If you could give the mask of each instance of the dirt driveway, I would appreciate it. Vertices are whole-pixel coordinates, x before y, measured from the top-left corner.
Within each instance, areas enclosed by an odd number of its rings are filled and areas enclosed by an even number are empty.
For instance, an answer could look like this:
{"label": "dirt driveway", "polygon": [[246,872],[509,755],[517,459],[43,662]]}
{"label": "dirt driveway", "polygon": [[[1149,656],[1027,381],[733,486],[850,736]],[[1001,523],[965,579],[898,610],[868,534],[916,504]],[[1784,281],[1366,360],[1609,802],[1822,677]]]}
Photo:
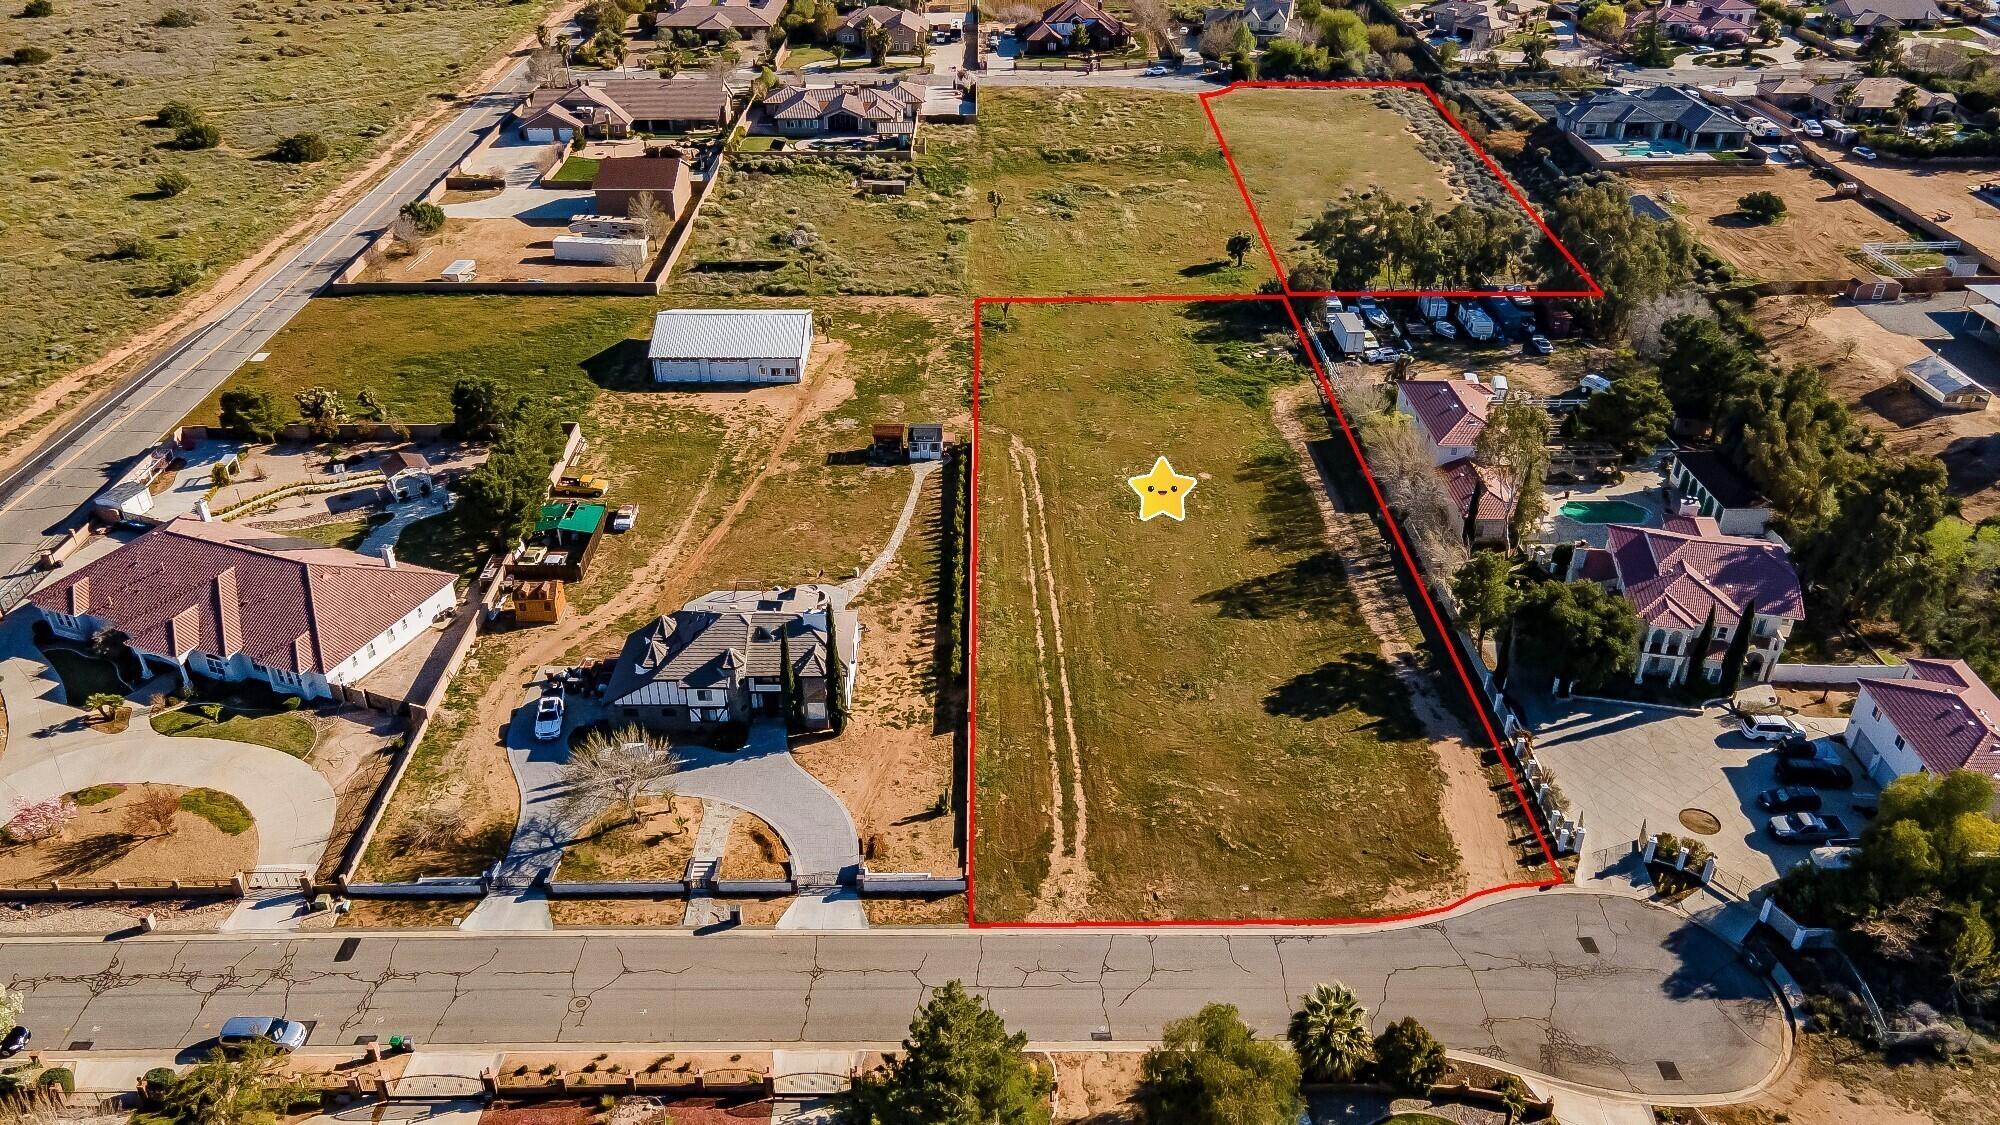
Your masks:
{"label": "dirt driveway", "polygon": [[[1686,223],[1692,233],[1732,267],[1756,280],[1829,280],[1850,277],[1858,268],[1848,255],[1864,242],[1905,240],[1917,237],[1856,199],[1835,197],[1832,185],[1798,166],[1772,167],[1767,174],[1688,177],[1658,181],[1646,190]],[[1736,214],[1738,198],[1753,191],[1772,191],[1785,201],[1789,212],[1779,222],[1767,226],[1753,225]]]}

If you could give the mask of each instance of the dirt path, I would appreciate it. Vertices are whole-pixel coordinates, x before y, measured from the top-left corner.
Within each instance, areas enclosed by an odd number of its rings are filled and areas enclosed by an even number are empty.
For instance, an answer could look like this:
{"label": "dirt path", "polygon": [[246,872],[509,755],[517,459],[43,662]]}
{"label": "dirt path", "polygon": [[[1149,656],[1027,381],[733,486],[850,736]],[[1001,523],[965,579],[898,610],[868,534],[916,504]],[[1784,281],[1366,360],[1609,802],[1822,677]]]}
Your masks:
{"label": "dirt path", "polygon": [[1443,703],[1434,680],[1414,659],[1421,631],[1402,588],[1388,544],[1367,514],[1342,510],[1323,467],[1313,455],[1297,409],[1315,393],[1311,386],[1288,387],[1272,394],[1273,422],[1295,453],[1308,481],[1319,480],[1320,487],[1310,490],[1359,603],[1361,617],[1378,640],[1380,654],[1394,667],[1430,740],[1444,780],[1439,812],[1458,849],[1465,893],[1517,881],[1520,877],[1502,803],[1482,770],[1479,750],[1465,741],[1460,723]]}
{"label": "dirt path", "polygon": [[[1009,457],[1014,466],[1030,569],[1031,605],[1034,614],[1038,672],[1043,696],[1046,743],[1050,755],[1052,836],[1048,872],[1028,916],[1030,920],[1060,920],[1079,916],[1090,897],[1091,880],[1086,851],[1088,821],[1079,742],[1075,731],[1073,695],[1068,674],[1060,620],[1059,597],[1054,580],[1045,504],[1034,451],[1016,436],[1009,435]],[[1066,796],[1063,781],[1063,756],[1055,721],[1056,694],[1048,677],[1049,653],[1053,648],[1062,706],[1062,732],[1067,741],[1070,782]],[[1044,632],[1042,602],[1046,597],[1048,630]],[[1069,808],[1069,827],[1065,829],[1064,806]]]}

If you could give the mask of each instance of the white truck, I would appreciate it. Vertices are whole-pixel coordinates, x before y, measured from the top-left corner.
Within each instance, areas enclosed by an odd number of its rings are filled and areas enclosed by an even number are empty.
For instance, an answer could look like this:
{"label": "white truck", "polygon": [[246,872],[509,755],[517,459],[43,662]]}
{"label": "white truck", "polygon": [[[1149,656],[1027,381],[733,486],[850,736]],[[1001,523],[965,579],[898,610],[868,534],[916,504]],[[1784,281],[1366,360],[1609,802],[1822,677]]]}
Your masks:
{"label": "white truck", "polygon": [[1495,324],[1492,316],[1474,301],[1463,301],[1458,304],[1455,318],[1470,340],[1483,341],[1492,339],[1495,331]]}
{"label": "white truck", "polygon": [[1363,318],[1359,313],[1349,310],[1328,313],[1326,321],[1328,334],[1342,353],[1351,357],[1360,355],[1366,350],[1368,333]]}

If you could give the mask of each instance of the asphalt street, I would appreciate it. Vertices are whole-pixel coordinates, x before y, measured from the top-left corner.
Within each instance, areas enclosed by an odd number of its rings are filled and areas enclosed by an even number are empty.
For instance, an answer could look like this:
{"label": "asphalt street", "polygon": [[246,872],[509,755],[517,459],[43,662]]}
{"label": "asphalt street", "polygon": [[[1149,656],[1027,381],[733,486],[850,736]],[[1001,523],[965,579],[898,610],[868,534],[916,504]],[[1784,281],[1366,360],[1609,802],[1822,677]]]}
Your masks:
{"label": "asphalt street", "polygon": [[408,1035],[429,1046],[651,1043],[894,1044],[928,989],[958,978],[981,990],[1014,1028],[1041,1042],[1155,1039],[1163,1023],[1218,999],[1233,1003],[1263,1032],[1280,1033],[1296,997],[1321,980],[1346,982],[1382,1022],[1416,1015],[1450,1046],[1590,1087],[1658,1096],[1724,1094],[1757,1086],[1782,1059],[1787,1025],[1774,996],[1723,941],[1676,915],[1623,897],[1559,891],[1495,903],[1445,920],[1374,932],[877,930],[857,935],[782,932],[505,935],[429,933],[301,935],[284,939],[155,936],[120,942],[18,939],[0,943],[0,977],[28,993],[24,1019],[44,1051],[87,1040],[96,1050],[196,1048],[234,1014],[279,1014],[313,1022],[313,1045],[349,1045],[362,1035]]}
{"label": "asphalt street", "polygon": [[256,288],[222,314],[188,333],[161,358],[77,419],[46,437],[31,456],[0,482],[0,610],[10,607],[30,590],[32,561],[51,535],[81,517],[80,507],[105,486],[119,468],[151,446],[273,337],[308,300],[392,220],[398,208],[449,172],[482,132],[498,124],[517,102],[526,64],[512,69],[495,90],[481,95]]}

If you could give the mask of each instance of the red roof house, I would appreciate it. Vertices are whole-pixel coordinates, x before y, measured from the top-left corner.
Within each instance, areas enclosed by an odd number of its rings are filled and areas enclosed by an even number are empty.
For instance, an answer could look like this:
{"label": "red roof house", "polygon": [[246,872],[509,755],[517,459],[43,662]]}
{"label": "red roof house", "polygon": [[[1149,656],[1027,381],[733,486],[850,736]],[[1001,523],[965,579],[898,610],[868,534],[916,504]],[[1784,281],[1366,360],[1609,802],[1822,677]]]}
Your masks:
{"label": "red roof house", "polygon": [[2000,698],[1961,660],[1911,659],[1897,669],[1899,676],[1862,680],[1846,733],[1847,743],[1875,779],[1885,784],[1896,777],[1925,770],[1938,775],[1966,768],[2000,779]]}
{"label": "red roof house", "polygon": [[1479,434],[1484,428],[1495,393],[1490,385],[1469,379],[1416,379],[1397,383],[1397,406],[1400,411],[1413,418],[1439,466],[1472,456]]}

